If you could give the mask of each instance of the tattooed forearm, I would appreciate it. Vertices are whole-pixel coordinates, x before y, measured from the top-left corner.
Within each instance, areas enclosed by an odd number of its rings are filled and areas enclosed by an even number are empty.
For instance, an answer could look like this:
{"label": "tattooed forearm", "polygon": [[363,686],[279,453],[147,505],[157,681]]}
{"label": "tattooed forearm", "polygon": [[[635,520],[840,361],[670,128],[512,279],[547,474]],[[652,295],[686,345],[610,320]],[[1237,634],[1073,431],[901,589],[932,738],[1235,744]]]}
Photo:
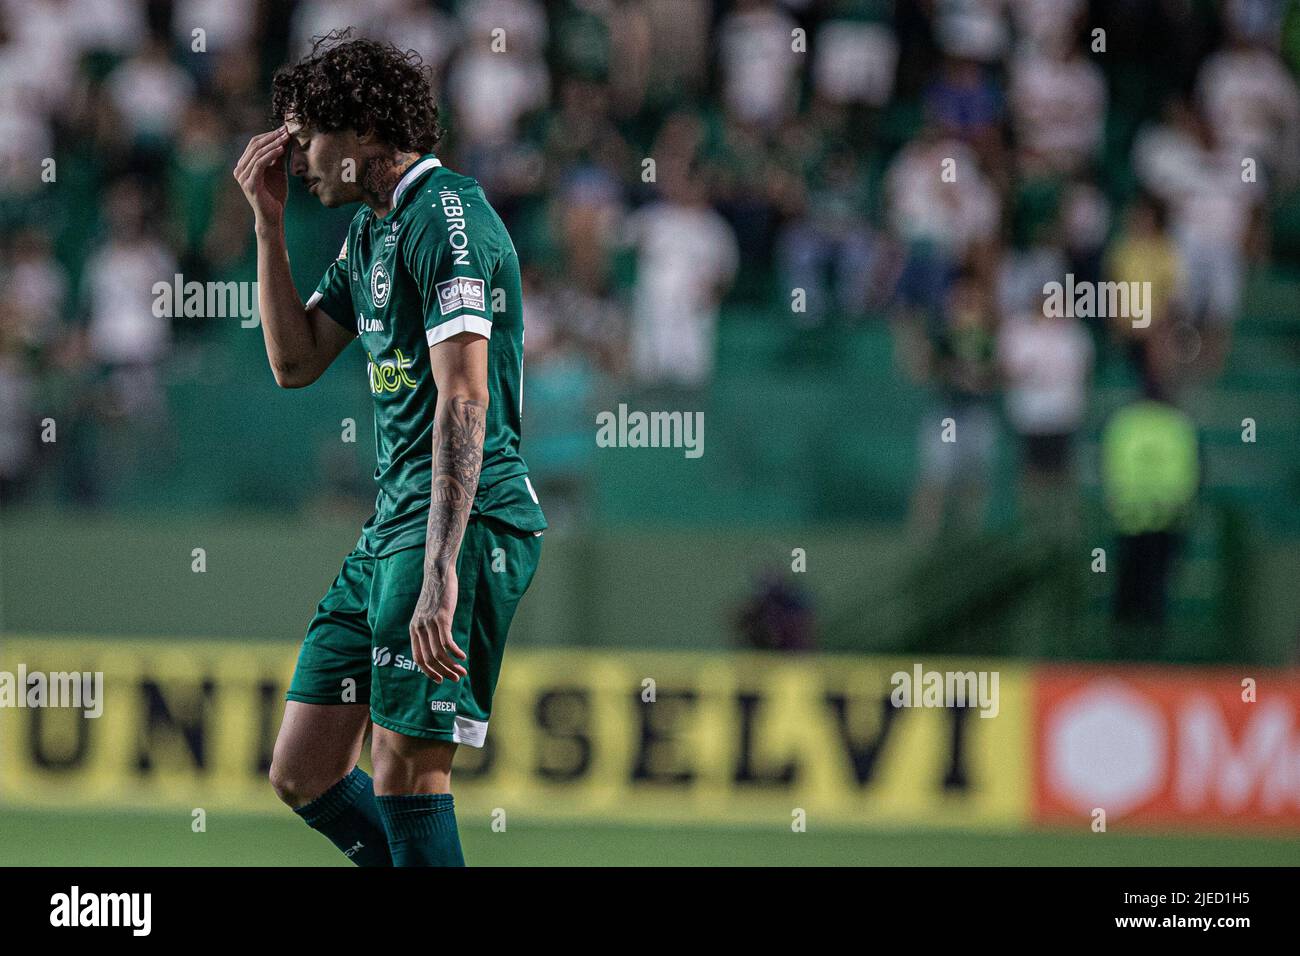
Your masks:
{"label": "tattooed forearm", "polygon": [[458,552],[478,483],[481,469],[487,404],[463,397],[453,396],[440,404],[435,424],[432,498],[428,526],[425,566],[426,580],[440,581],[447,567],[453,565]]}

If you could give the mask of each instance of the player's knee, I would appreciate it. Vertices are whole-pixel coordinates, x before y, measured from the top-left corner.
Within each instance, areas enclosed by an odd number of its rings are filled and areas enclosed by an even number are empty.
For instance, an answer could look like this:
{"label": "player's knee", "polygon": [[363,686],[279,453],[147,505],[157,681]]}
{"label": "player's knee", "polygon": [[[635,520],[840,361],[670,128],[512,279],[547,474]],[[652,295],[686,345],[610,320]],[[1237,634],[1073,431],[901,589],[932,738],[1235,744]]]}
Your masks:
{"label": "player's knee", "polygon": [[323,782],[317,777],[288,766],[284,762],[273,760],[268,776],[272,787],[279,799],[290,807],[297,808],[305,805],[315,799],[326,791],[333,781]]}

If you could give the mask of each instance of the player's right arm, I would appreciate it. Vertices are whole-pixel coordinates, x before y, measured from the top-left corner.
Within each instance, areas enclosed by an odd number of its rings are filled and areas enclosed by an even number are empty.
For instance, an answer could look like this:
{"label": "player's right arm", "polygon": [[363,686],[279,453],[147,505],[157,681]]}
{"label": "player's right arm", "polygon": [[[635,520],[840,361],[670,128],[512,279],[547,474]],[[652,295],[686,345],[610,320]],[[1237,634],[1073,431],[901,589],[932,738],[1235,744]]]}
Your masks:
{"label": "player's right arm", "polygon": [[296,389],[314,383],[355,336],[318,306],[305,307],[292,280],[284,231],[284,209],[287,196],[287,174],[282,160],[289,141],[285,127],[252,137],[233,173],[254,211],[257,248],[258,304],[268,359],[278,386]]}

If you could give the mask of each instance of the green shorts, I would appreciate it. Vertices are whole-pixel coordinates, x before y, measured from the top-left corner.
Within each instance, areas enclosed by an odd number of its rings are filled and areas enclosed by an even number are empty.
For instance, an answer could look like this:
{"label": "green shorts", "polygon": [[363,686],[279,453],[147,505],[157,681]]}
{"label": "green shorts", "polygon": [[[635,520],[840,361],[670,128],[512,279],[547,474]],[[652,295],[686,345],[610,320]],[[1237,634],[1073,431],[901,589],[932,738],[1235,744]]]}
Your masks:
{"label": "green shorts", "polygon": [[423,584],[424,547],[418,545],[378,558],[354,551],[346,557],[338,577],[318,606],[304,640],[286,699],[316,704],[369,703],[373,723],[408,736],[483,746],[510,621],[537,568],[541,546],[541,533],[518,530],[490,518],[473,515],[467,524],[457,562],[459,589],[453,624],[453,638],[468,658],[460,662],[469,673],[459,681],[435,682],[418,669],[412,659],[409,624]]}

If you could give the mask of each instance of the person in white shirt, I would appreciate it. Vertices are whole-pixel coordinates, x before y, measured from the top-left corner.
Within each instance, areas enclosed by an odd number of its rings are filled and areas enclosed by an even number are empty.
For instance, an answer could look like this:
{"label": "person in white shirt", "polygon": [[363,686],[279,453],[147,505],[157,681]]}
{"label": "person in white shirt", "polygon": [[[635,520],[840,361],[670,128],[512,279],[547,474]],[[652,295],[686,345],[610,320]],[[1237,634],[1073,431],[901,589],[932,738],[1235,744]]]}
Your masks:
{"label": "person in white shirt", "polygon": [[626,223],[627,235],[637,252],[637,276],[633,293],[631,347],[631,363],[634,376],[645,385],[661,384],[695,388],[705,385],[712,376],[716,350],[716,331],[720,304],[739,267],[739,246],[732,226],[707,204],[705,188],[699,177],[684,170],[667,172],[661,169],[665,197],[633,212]]}
{"label": "person in white shirt", "polygon": [[1004,383],[1004,409],[1021,442],[1026,502],[1032,514],[1060,494],[1048,495],[1070,479],[1074,439],[1084,420],[1094,356],[1094,345],[1082,322],[1076,318],[1048,315],[1043,309],[1021,313],[1003,323],[998,336],[998,360]]}

